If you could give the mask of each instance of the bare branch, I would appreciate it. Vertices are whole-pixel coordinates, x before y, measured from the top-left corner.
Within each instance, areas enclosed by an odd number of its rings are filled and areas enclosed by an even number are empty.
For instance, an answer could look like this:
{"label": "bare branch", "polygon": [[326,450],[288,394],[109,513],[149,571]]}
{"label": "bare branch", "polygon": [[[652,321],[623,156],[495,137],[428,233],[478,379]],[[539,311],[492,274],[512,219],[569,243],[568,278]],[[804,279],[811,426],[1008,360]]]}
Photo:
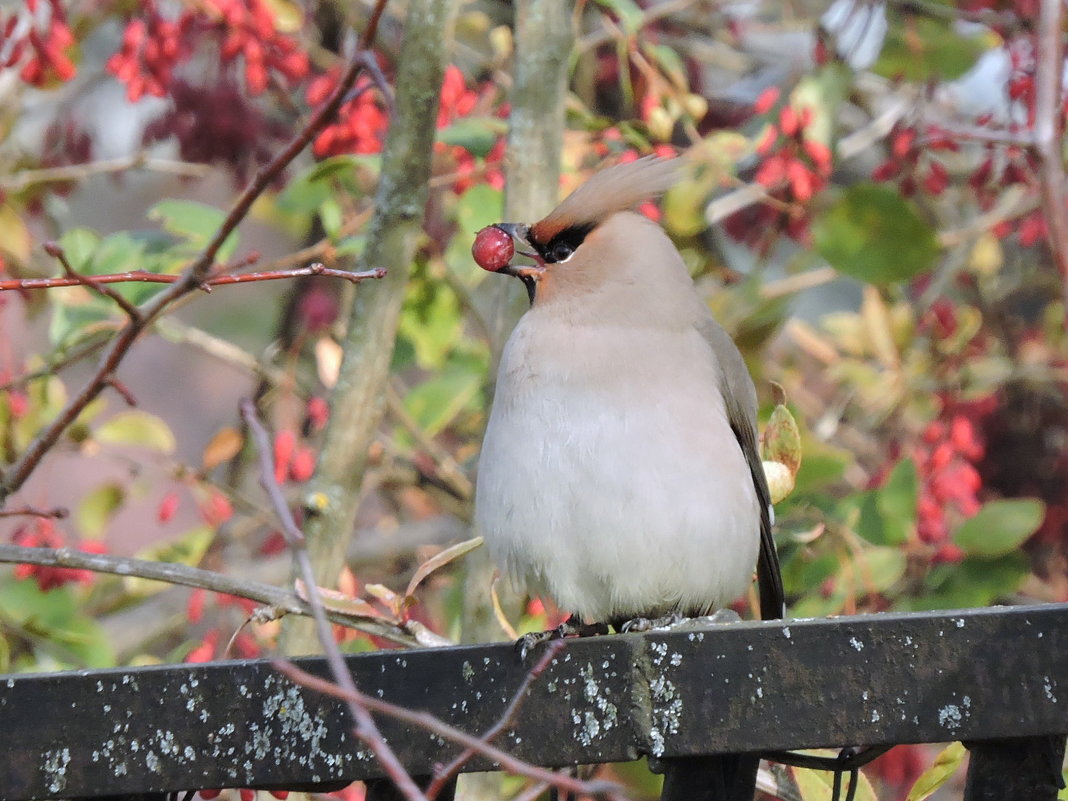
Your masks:
{"label": "bare branch", "polygon": [[51,509],[41,509],[27,506],[9,510],[0,510],[0,518],[8,517],[25,516],[55,519],[63,519],[69,516],[69,510],[64,507],[55,507]]}
{"label": "bare branch", "polygon": [[1033,133],[1035,148],[1040,161],[1040,183],[1043,209],[1050,247],[1064,285],[1065,314],[1068,315],[1068,214],[1066,210],[1066,186],[1063,159],[1061,151],[1062,135],[1061,87],[1064,64],[1062,29],[1064,14],[1064,0],[1042,0],[1039,16],[1036,51],[1035,114]]}
{"label": "bare branch", "polygon": [[[401,310],[413,258],[423,236],[423,218],[429,191],[427,186],[432,170],[433,140],[445,59],[445,35],[455,8],[455,0],[413,0],[408,5],[405,39],[397,64],[395,110],[384,147],[380,177],[374,200],[375,213],[367,231],[362,263],[388,267],[388,277],[356,295],[346,314],[347,328],[343,343],[344,357],[331,400],[331,412],[315,474],[304,497],[315,501],[305,504],[304,527],[319,584],[331,585],[338,573],[346,540],[351,536],[370,447],[378,433],[383,407],[382,389],[389,374]],[[286,621],[282,631],[282,650],[304,652],[315,648],[315,635],[304,621]]]}
{"label": "bare branch", "polygon": [[47,254],[58,260],[68,278],[91,289],[116,303],[133,320],[140,320],[140,311],[125,298],[109,287],[103,285],[93,277],[81,274],[74,270],[69,261],[63,248],[56,242],[48,242],[43,246]]}
{"label": "bare branch", "polygon": [[[511,701],[498,721],[482,735],[481,741],[491,743],[514,722],[532,684],[548,667],[565,645],[565,640],[557,640],[549,645],[539,660],[527,674],[514,694]],[[468,747],[452,761],[437,771],[434,779],[427,789],[427,796],[434,798],[444,787],[477,753],[475,749]]]}
{"label": "bare branch", "polygon": [[[378,0],[361,42],[365,45],[351,60],[341,79],[325,102],[316,110],[298,133],[250,182],[234,203],[226,217],[202,252],[167,289],[152,298],[139,308],[139,317],[130,319],[111,342],[91,379],[37,436],[20,457],[0,479],[0,506],[23,485],[44,457],[78,416],[105,388],[132,346],[148,325],[179,299],[204,285],[211,276],[217,254],[229,236],[246,216],[255,201],[335,115],[359,76],[374,58],[368,47],[374,35],[386,0]],[[239,276],[232,276],[231,284],[240,282]]]}
{"label": "bare branch", "polygon": [[305,536],[298,526],[276,480],[270,439],[264,425],[259,419],[252,401],[245,398],[241,403],[242,416],[256,442],[260,464],[260,482],[267,494],[304,580],[320,643],[335,681],[346,691],[349,710],[355,723],[355,735],[370,748],[397,789],[410,801],[425,801],[425,797],[381,735],[366,705],[356,700],[358,694],[354,682],[333,636],[318,588],[314,571],[307,549]]}
{"label": "bare branch", "polygon": [[[149,283],[172,284],[184,279],[179,275],[162,274],[139,270],[88,277],[83,275],[70,273],[65,277],[29,279],[0,279],[0,291],[11,290],[33,290],[86,285],[106,295],[104,284],[138,282]],[[303,268],[261,271],[231,275],[217,275],[207,278],[197,287],[202,289],[218,286],[248,283],[261,281],[289,279],[307,276],[323,276],[343,279],[355,284],[365,280],[382,278],[387,274],[383,268],[377,268],[356,272],[325,267],[320,262]],[[141,313],[135,308],[131,309],[136,315]]]}
{"label": "bare branch", "polygon": [[[85,552],[70,548],[57,549],[25,547],[0,543],[0,563],[24,564],[81,569],[101,573],[155,580],[174,585],[192,587],[249,599],[289,614],[311,616],[311,607],[294,592],[271,585],[242,579],[177,563],[165,563],[111,555]],[[380,637],[410,647],[416,644],[416,640],[405,632],[377,621],[361,620],[345,615],[331,613],[327,616],[334,623]],[[13,510],[0,515],[8,516],[21,512],[34,515],[35,511]],[[61,513],[43,516],[62,517]]]}
{"label": "bare branch", "polygon": [[150,158],[145,153],[141,152],[124,157],[72,165],[18,171],[6,179],[0,179],[0,189],[10,193],[16,193],[32,186],[53,183],[62,183],[83,180],[93,175],[125,172],[134,169],[139,169],[193,178],[205,177],[215,169],[209,165]]}
{"label": "bare branch", "polygon": [[346,701],[355,701],[374,712],[386,715],[426,730],[471,749],[498,764],[503,769],[514,774],[529,777],[570,793],[584,794],[616,801],[624,801],[623,788],[614,783],[602,780],[586,781],[529,764],[481,739],[458,729],[425,712],[415,711],[359,692],[351,693],[326,680],[302,670],[286,660],[275,660],[274,665],[277,670],[297,684]]}

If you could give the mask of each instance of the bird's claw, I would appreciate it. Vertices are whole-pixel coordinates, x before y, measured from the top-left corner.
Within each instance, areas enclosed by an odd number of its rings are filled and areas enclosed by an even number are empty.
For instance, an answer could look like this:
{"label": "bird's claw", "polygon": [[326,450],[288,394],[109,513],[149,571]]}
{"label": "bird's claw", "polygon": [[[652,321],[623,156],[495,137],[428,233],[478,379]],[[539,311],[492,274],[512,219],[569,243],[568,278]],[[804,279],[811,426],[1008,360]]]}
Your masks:
{"label": "bird's claw", "polygon": [[656,629],[666,628],[676,624],[685,618],[678,613],[673,613],[662,617],[651,619],[643,617],[637,617],[624,622],[620,628],[620,633],[632,633],[647,632]]}
{"label": "bird's claw", "polygon": [[608,634],[608,625],[601,623],[587,624],[573,616],[555,628],[544,631],[525,634],[516,640],[515,647],[521,660],[525,660],[526,657],[533,648],[543,643],[568,637],[579,637]]}

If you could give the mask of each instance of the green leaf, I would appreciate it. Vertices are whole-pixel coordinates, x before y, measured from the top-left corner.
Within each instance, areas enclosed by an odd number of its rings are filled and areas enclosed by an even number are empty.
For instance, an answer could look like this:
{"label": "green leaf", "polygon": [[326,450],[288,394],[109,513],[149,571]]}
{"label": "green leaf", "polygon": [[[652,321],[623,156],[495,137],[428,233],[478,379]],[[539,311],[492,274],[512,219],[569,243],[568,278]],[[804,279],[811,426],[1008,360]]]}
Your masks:
{"label": "green leaf", "polygon": [[339,155],[327,158],[319,162],[307,172],[306,179],[312,183],[324,182],[330,179],[349,177],[364,160],[360,156],[350,155]]}
{"label": "green leaf", "polygon": [[172,453],[176,446],[175,438],[169,426],[161,419],[147,412],[138,409],[120,412],[95,429],[94,436],[97,441],[105,444],[137,446],[167,454]]}
{"label": "green leaf", "polygon": [[442,431],[465,407],[476,404],[480,395],[482,377],[477,371],[454,368],[447,368],[441,374],[424,382],[408,393],[404,400],[405,407],[429,436],[434,436]]}
{"label": "green leaf", "polygon": [[122,486],[116,483],[108,483],[101,486],[84,496],[78,506],[75,516],[75,520],[83,535],[90,539],[98,539],[103,533],[108,523],[114,514],[122,505],[125,499],[125,492]]}
{"label": "green leaf", "polygon": [[900,460],[892,470],[882,488],[878,490],[875,496],[875,503],[881,519],[884,538],[883,544],[893,545],[905,543],[915,529],[917,520],[917,505],[919,490],[919,481],[915,464],[911,459],[906,458]]}
{"label": "green leaf", "polygon": [[88,272],[96,249],[100,242],[101,238],[96,232],[86,228],[75,228],[64,233],[58,241],[63,250],[68,262],[76,272]]}
{"label": "green leaf", "polygon": [[814,220],[812,229],[815,249],[830,265],[843,274],[874,284],[886,284],[905,280],[931,267],[940,252],[935,232],[920,216],[914,205],[891,188],[868,183],[854,185],[840,195],[837,201]]}
{"label": "green leaf", "polygon": [[908,793],[906,801],[924,801],[946,783],[958,770],[967,752],[963,744],[958,742],[951,744],[941,751],[930,767],[921,774]]}
{"label": "green leaf", "polygon": [[463,321],[458,301],[453,293],[441,283],[428,281],[414,281],[409,285],[408,294],[399,324],[399,334],[411,343],[414,349],[417,365],[426,369],[436,370],[443,366],[449,354],[463,334]]}
{"label": "green leaf", "polygon": [[977,514],[963,523],[953,536],[954,542],[970,555],[986,557],[1002,556],[1013,552],[1029,538],[1041,525],[1045,512],[1043,501],[1029,498],[996,500],[984,504]]}
{"label": "green leaf", "polygon": [[65,586],[57,587],[47,591],[42,591],[34,579],[16,580],[0,582],[0,615],[18,625],[43,632],[47,632],[63,625],[76,613],[77,604],[69,588]]}
{"label": "green leaf", "polygon": [[322,203],[318,210],[321,223],[322,223],[324,232],[332,239],[337,239],[343,222],[343,213],[340,205],[332,196]]}
{"label": "green leaf", "polygon": [[51,634],[52,638],[63,645],[78,661],[76,665],[92,668],[100,668],[113,667],[116,663],[115,655],[104,630],[95,620],[79,614],[70,619],[62,628],[54,630]]}
{"label": "green leaf", "polygon": [[[150,546],[139,551],[135,555],[138,559],[195,566],[199,564],[215,536],[215,530],[211,526],[203,525],[191,529],[176,540]],[[158,581],[131,576],[124,578],[123,583],[128,592],[137,596],[149,595],[167,588],[171,585]]]}
{"label": "green leaf", "polygon": [[843,500],[840,506],[843,512],[847,514],[855,509],[857,516],[854,526],[856,533],[866,541],[874,545],[887,545],[892,544],[885,529],[883,516],[878,507],[878,490],[868,490],[856,494]]}
{"label": "green leaf", "polygon": [[888,12],[889,25],[880,55],[872,69],[878,74],[892,79],[903,78],[908,81],[923,83],[938,79],[953,80],[960,77],[974,66],[980,55],[996,44],[996,39],[985,31],[964,36],[952,20]]}
{"label": "green leaf", "polygon": [[865,549],[858,554],[853,563],[857,574],[854,580],[857,592],[869,592],[884,593],[892,587],[904,576],[907,565],[907,557],[903,551],[894,547],[874,547]]}
{"label": "green leaf", "polygon": [[[225,218],[225,213],[220,209],[197,202],[188,200],[166,199],[155,204],[148,212],[148,218],[159,222],[166,231],[185,240],[196,249],[204,248],[219,229]],[[238,244],[238,236],[235,230],[227,239],[217,254],[217,260],[226,261],[232,255]]]}
{"label": "green leaf", "polygon": [[499,139],[507,131],[507,122],[495,117],[467,117],[455,121],[446,128],[438,132],[438,140],[448,145],[462,147],[475,157],[484,158],[488,155]]}
{"label": "green leaf", "polygon": [[1018,551],[995,559],[967,557],[957,565],[943,565],[932,570],[927,583],[935,590],[929,594],[902,602],[901,607],[906,610],[921,611],[936,609],[956,609],[987,606],[1016,592],[1022,582],[1030,573],[1030,561],[1024,553]]}

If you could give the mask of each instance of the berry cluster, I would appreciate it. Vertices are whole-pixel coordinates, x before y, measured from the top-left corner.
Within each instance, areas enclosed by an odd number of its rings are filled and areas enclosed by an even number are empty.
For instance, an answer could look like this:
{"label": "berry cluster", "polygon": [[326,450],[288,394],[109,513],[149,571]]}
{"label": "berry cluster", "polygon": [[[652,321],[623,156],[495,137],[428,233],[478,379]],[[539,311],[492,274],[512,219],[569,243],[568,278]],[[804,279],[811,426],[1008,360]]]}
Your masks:
{"label": "berry cluster", "polygon": [[77,69],[70,56],[75,39],[67,20],[66,13],[60,0],[45,0],[44,5],[37,0],[25,0],[25,13],[21,15],[17,13],[5,18],[0,14],[0,68],[10,68],[21,65],[19,73],[20,79],[31,86],[43,87],[53,82],[67,82],[75,76]]}
{"label": "berry cluster", "polygon": [[[724,229],[734,238],[759,248],[768,246],[767,232],[780,230],[798,241],[805,242],[808,236],[810,217],[807,205],[815,195],[827,185],[832,171],[833,161],[832,152],[826,144],[812,136],[813,110],[808,107],[797,108],[789,103],[780,107],[777,123],[771,121],[756,146],[756,152],[763,159],[754,176],[754,180],[765,188],[771,200],[738,212],[724,220]],[[780,89],[773,87],[764,91],[753,106],[756,114],[767,114],[779,101]]]}
{"label": "berry cluster", "polygon": [[[28,564],[20,564],[15,567],[14,575],[16,579],[34,578],[42,591],[47,591],[70,583],[91,584],[96,575],[89,570]],[[62,533],[58,531],[53,520],[48,518],[35,518],[30,522],[16,529],[12,537],[12,544],[24,547],[55,548],[65,547],[67,543]],[[103,553],[107,550],[102,542],[86,540],[77,544],[77,549],[87,553]]]}
{"label": "berry cluster", "polygon": [[937,548],[934,558],[935,562],[956,562],[963,558],[963,552],[949,540],[950,518],[965,519],[975,515],[981,506],[978,495],[983,483],[975,465],[985,454],[972,420],[962,414],[954,414],[946,420],[935,420],[924,429],[920,442],[913,448],[913,457],[920,477],[921,487],[917,507],[917,533],[921,541]]}

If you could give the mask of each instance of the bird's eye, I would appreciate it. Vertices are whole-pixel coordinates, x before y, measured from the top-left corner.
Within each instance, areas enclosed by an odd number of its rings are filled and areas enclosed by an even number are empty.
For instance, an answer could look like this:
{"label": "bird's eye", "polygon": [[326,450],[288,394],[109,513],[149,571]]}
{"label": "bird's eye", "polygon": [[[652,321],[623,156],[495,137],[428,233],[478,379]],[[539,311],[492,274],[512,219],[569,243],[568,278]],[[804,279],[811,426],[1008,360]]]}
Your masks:
{"label": "bird's eye", "polygon": [[574,249],[568,244],[564,242],[558,242],[553,247],[550,254],[553,262],[558,263],[562,263],[568,261],[574,253]]}

